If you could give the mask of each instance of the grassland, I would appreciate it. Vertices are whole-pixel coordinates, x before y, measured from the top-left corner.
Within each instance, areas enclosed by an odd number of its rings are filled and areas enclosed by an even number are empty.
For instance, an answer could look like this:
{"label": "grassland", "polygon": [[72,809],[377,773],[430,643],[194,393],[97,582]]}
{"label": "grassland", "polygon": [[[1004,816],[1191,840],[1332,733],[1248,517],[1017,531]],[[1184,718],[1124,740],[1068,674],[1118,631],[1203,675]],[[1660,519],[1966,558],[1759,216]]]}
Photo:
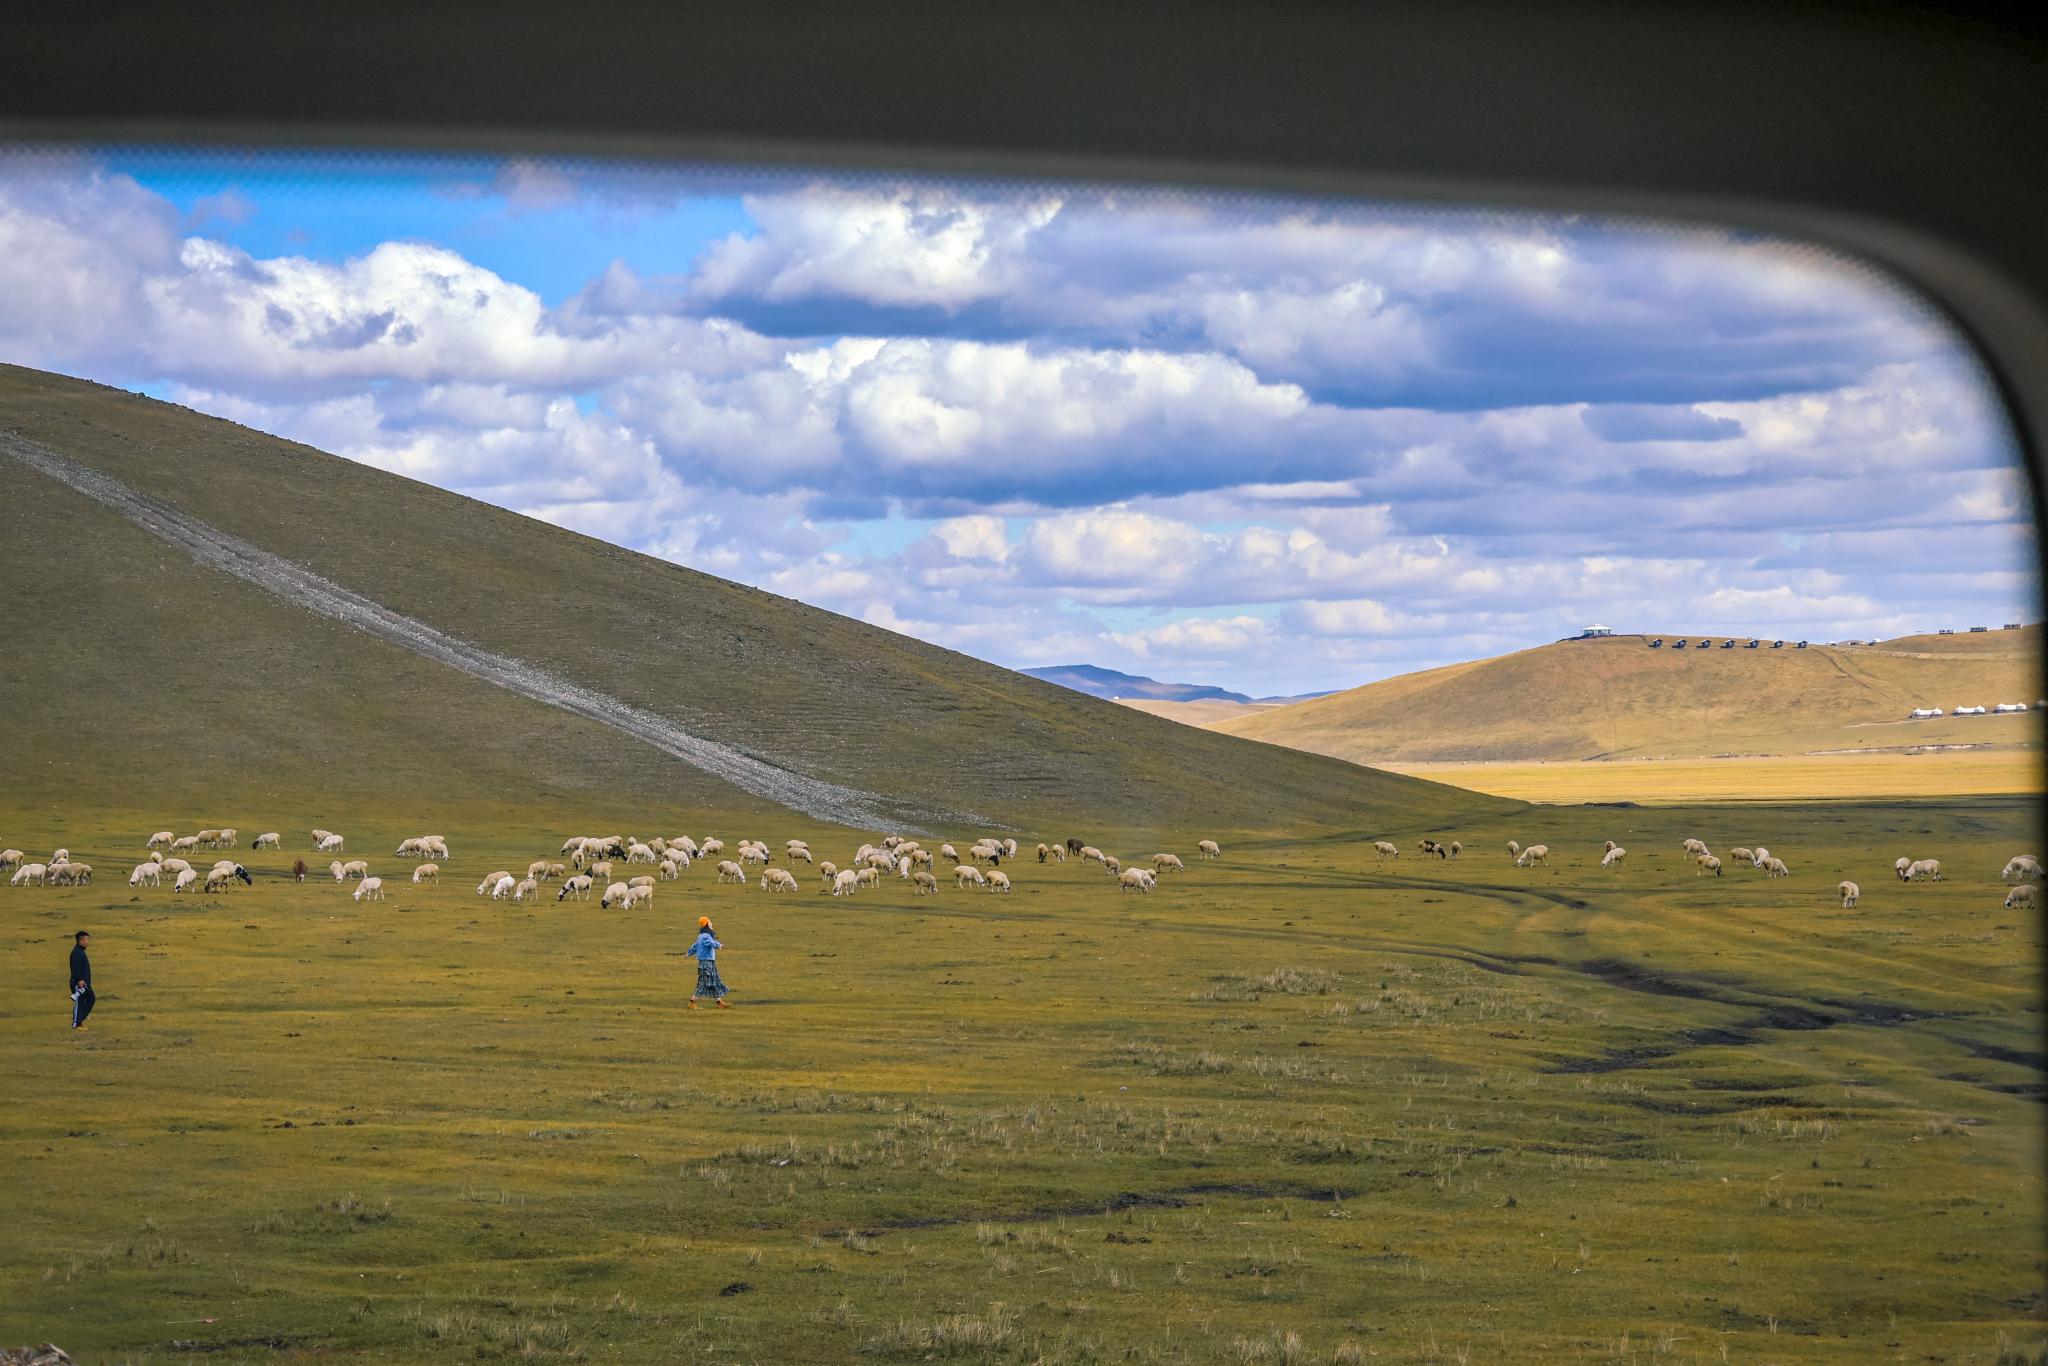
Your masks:
{"label": "grassland", "polygon": [[2039,750],[1990,748],[1982,750],[1746,757],[1708,760],[1632,760],[1537,764],[1403,764],[1402,771],[1491,794],[1542,803],[1627,802],[1668,804],[1968,796],[2042,793],[2042,755]]}
{"label": "grassland", "polygon": [[1211,729],[1375,765],[1576,761],[1585,759],[1712,758],[1733,754],[1781,756],[1987,741],[2040,746],[2039,714],[1908,722],[1912,709],[2040,700],[2041,628],[2032,626],[1978,636],[1909,637],[1872,647],[1650,649],[1642,637],[1575,640],[1397,677],[1318,699],[1215,722]]}
{"label": "grassland", "polygon": [[[456,846],[448,885],[358,907],[340,886],[280,879],[292,853],[252,857],[258,885],[215,899],[126,889],[119,875],[162,809],[54,812],[50,799],[0,806],[0,839],[42,854],[61,839],[102,870],[93,888],[0,890],[8,995],[0,1003],[0,1162],[13,1181],[0,1247],[0,1343],[55,1338],[84,1361],[275,1360],[1726,1361],[2035,1360],[2043,1337],[2041,927],[2038,915],[2000,910],[1999,864],[2039,839],[2024,799],[1706,808],[1565,808],[1323,835],[1225,834],[1226,859],[1169,878],[1152,898],[1118,897],[1097,868],[1020,866],[1016,894],[775,898],[692,874],[640,915],[478,901],[473,877],[551,851],[586,814],[502,805],[212,809],[181,822],[340,829],[384,873],[396,838],[428,823]],[[789,820],[665,807],[619,823],[636,831],[808,836],[826,857],[855,837]],[[737,1009],[689,1012],[685,942],[699,912],[717,916]],[[1688,834],[1722,845],[1768,841],[1794,877],[1696,878],[1675,847]],[[86,1036],[67,1033],[57,975],[74,926],[93,929],[101,1005]],[[1463,838],[1463,859],[1374,863],[1367,836]],[[1902,888],[1888,870],[1898,851],[1943,857],[1950,880]],[[1552,845],[1552,867],[1518,871],[1499,850],[1509,836]],[[1152,836],[1081,829],[1114,853],[1150,853]],[[1618,874],[1592,866],[1605,837],[1634,851]],[[1832,896],[1844,874],[1867,889],[1853,912]]]}

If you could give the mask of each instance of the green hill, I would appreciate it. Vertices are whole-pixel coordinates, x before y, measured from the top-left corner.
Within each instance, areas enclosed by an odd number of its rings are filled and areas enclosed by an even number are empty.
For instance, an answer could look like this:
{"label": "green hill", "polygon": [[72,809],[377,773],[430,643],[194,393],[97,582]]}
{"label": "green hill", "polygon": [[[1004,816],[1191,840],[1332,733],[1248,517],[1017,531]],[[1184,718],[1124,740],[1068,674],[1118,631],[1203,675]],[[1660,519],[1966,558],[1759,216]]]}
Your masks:
{"label": "green hill", "polygon": [[1873,646],[1745,649],[1651,648],[1642,635],[1563,641],[1507,655],[1405,675],[1311,701],[1219,721],[1211,729],[1367,763],[1526,761],[1803,753],[1940,744],[2038,742],[2039,714],[1908,721],[1911,709],[2038,701],[2040,626],[1976,635],[1907,637]]}
{"label": "green hill", "polygon": [[[804,810],[819,819],[899,825],[1110,823],[1120,828],[1357,828],[1495,804],[1459,790],[1179,726],[777,596],[718,579],[175,406],[77,380],[0,366],[0,456],[10,519],[0,558],[16,627],[0,688],[0,736],[15,793],[54,811],[84,801],[182,812],[262,797],[432,813],[440,803],[561,804],[566,825],[611,812]],[[535,699],[552,687],[582,698],[570,710]],[[505,681],[514,672],[541,680],[523,692]]]}

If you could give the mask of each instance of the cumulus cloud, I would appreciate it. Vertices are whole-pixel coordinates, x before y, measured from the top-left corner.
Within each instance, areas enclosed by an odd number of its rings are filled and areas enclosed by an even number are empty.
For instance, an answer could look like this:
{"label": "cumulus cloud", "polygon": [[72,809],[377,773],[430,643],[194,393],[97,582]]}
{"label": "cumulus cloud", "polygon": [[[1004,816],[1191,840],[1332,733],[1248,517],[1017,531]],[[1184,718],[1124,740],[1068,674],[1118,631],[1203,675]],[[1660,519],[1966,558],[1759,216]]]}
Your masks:
{"label": "cumulus cloud", "polygon": [[[1008,664],[1090,661],[1265,693],[1299,692],[1533,643],[1595,620],[1664,628],[1861,636],[1940,621],[1969,603],[2002,620],[2033,610],[2031,496],[1990,393],[1959,343],[1903,297],[1825,255],[1724,233],[1661,234],[1556,222],[1471,221],[1286,201],[1053,187],[990,192],[922,183],[734,178],[748,223],[636,270],[590,228],[588,282],[560,304],[445,243],[397,235],[348,256],[262,254],[239,244],[265,211],[262,176],[186,206],[81,158],[0,161],[0,358],[125,382],[148,381],[200,409]],[[484,179],[432,192],[491,207],[493,233],[539,232],[686,199],[692,183],[659,173],[508,161]]]}

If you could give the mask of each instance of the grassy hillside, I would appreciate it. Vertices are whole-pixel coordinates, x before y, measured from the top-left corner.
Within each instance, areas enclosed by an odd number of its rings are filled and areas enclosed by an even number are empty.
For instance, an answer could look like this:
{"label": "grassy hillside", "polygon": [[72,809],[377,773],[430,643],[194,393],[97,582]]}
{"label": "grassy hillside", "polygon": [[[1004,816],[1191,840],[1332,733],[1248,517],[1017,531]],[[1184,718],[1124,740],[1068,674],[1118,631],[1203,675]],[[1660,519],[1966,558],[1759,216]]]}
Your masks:
{"label": "grassy hillside", "polygon": [[1834,749],[1876,750],[1928,744],[2038,743],[2039,717],[1904,720],[1914,707],[2037,701],[2040,627],[1978,636],[1910,637],[1873,647],[1652,650],[1639,636],[1561,642],[1494,658],[1401,676],[1312,701],[1221,721],[1213,729],[1367,763],[1572,760],[1602,757],[1704,757],[1725,754],[1801,754]]}
{"label": "grassy hillside", "polygon": [[[1109,819],[1125,827],[1258,829],[1373,824],[1388,810],[1471,810],[1474,799],[1453,789],[1176,726],[886,631],[638,554],[184,409],[73,379],[0,366],[0,431],[14,432],[454,637],[537,665],[787,769],[898,799],[1012,824]],[[170,802],[169,820],[197,789],[217,804],[314,793],[344,806],[406,797],[426,813],[435,803],[566,798],[578,813],[698,806],[763,811],[764,802],[606,728],[508,693],[304,610],[193,561],[115,512],[2,456],[9,508],[0,568],[17,621],[30,625],[0,682],[0,735],[18,791],[36,801]]]}

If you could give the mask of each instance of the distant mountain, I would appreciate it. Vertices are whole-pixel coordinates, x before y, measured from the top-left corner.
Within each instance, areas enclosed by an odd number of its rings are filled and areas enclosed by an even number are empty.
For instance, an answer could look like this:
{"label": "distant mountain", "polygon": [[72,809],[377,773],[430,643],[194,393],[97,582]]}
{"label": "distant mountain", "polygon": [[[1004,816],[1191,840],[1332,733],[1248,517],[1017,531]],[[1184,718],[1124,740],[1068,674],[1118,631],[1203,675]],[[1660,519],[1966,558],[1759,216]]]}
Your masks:
{"label": "distant mountain", "polygon": [[1021,673],[1103,699],[1123,699],[1138,698],[1161,701],[1212,701],[1248,703],[1254,700],[1250,696],[1207,685],[1167,683],[1098,666],[1079,664],[1025,669]]}

